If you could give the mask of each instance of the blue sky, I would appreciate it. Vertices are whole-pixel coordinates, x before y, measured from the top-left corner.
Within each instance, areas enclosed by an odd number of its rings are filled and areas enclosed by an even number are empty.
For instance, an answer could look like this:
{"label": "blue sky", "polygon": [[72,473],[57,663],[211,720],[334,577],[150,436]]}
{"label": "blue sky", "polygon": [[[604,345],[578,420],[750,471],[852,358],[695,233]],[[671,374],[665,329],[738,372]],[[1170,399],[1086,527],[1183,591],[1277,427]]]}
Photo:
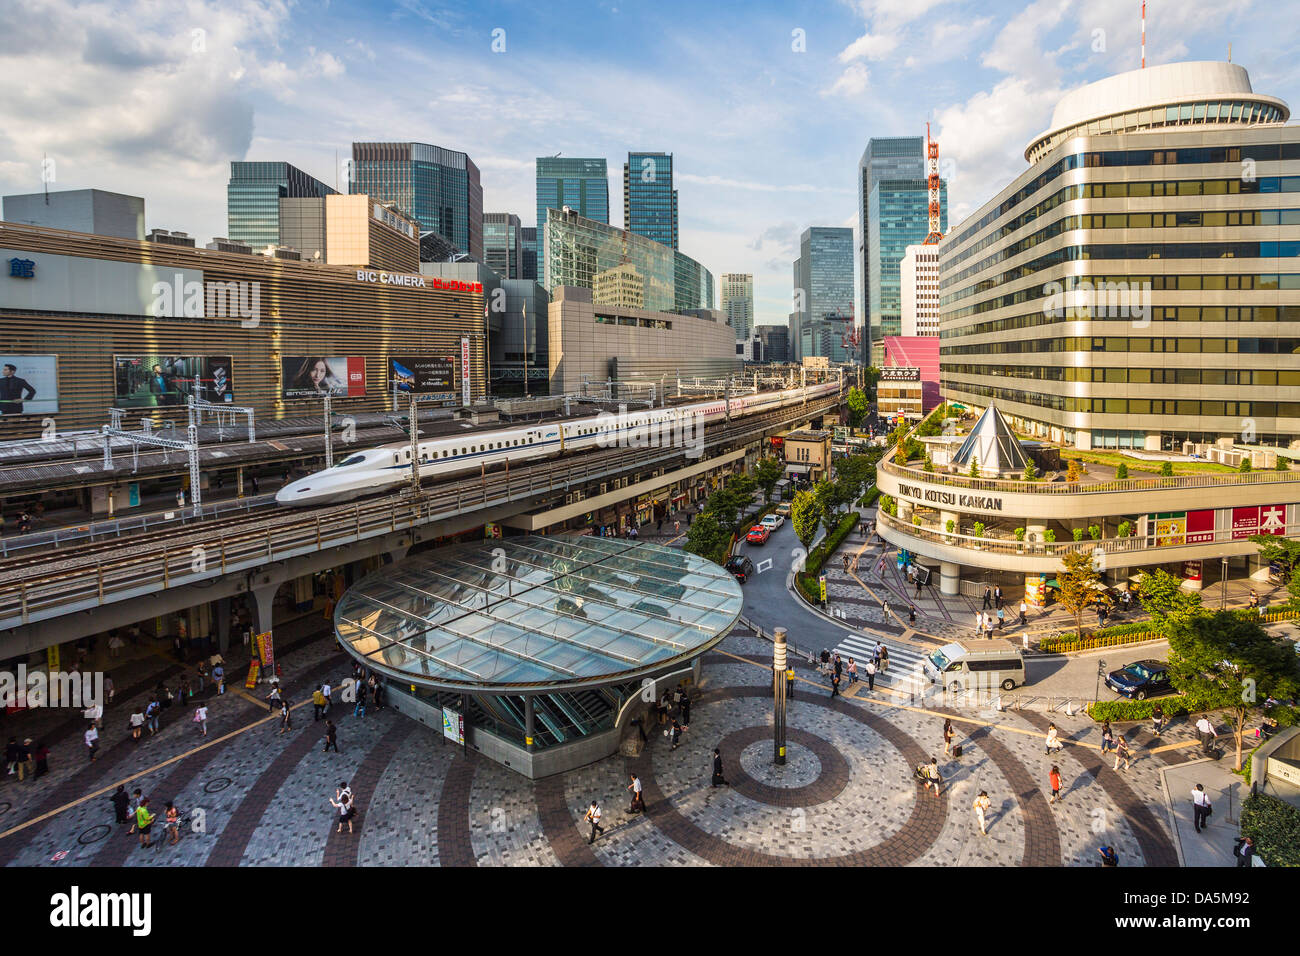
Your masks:
{"label": "blue sky", "polygon": [[[856,224],[855,166],[869,136],[922,135],[929,119],[940,143],[955,225],[1024,168],[1023,147],[1042,128],[1063,91],[1139,65],[1139,0],[1041,0],[1028,4],[976,0],[870,0],[816,3],[585,3],[291,2],[132,0],[87,4],[61,0],[17,0],[18,13],[0,38],[0,185],[4,193],[37,191],[43,154],[54,159],[54,189],[96,186],[145,196],[148,226],[183,230],[203,241],[225,233],[225,187],[230,159],[286,160],[331,183],[353,140],[416,140],[467,151],[481,168],[486,211],[514,211],[529,225],[535,217],[534,160],[537,155],[604,156],[611,166],[611,220],[621,225],[621,165],[630,149],[674,152],[683,249],[714,272],[754,272],[758,320],[783,323],[790,308],[791,268],[799,233],[808,226]],[[1147,63],[1228,57],[1249,69],[1256,90],[1300,104],[1300,23],[1293,4],[1244,0],[1149,0]]]}

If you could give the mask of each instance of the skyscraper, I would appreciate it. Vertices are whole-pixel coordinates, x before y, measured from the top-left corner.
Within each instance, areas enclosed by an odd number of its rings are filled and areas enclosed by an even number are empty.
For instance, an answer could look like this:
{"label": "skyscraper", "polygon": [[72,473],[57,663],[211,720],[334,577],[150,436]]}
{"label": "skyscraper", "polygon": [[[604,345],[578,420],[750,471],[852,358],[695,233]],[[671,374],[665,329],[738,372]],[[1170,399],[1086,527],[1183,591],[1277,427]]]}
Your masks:
{"label": "skyscraper", "polygon": [[[869,291],[868,303],[871,346],[871,363],[878,367],[883,360],[883,337],[900,335],[902,321],[901,264],[908,246],[922,243],[929,231],[929,197],[927,180],[923,177],[916,179],[880,179],[871,191],[868,209],[868,271],[863,280]],[[940,231],[946,231],[948,202],[945,182],[940,183]]]}
{"label": "skyscraper", "polygon": [[624,228],[676,250],[679,244],[677,191],[673,187],[673,157],[672,153],[629,152],[624,168]]}
{"label": "skyscraper", "polygon": [[482,212],[482,190],[478,168],[465,153],[425,144],[409,143],[353,143],[353,166],[349,192],[367,194],[381,202],[395,203],[399,209],[420,223],[421,232],[435,232],[479,262],[483,261]]}
{"label": "skyscraper", "polygon": [[522,279],[523,244],[522,229],[519,217],[511,213],[484,213],[483,218],[483,237],[484,257],[483,264],[489,267],[504,279]]}
{"label": "skyscraper", "polygon": [[256,252],[269,245],[280,245],[280,198],[320,198],[337,192],[332,188],[286,162],[232,161],[227,193],[227,238],[251,245]]}
{"label": "skyscraper", "polygon": [[[924,137],[870,138],[858,166],[859,230],[857,256],[859,273],[862,278],[862,290],[858,302],[857,314],[863,325],[864,346],[871,344],[878,345],[878,335],[869,329],[870,305],[870,281],[872,253],[869,246],[869,214],[871,193],[881,179],[925,180],[926,176]],[[873,349],[866,346],[864,356],[869,358]]]}
{"label": "skyscraper", "polygon": [[521,227],[521,278],[538,281],[538,229],[534,227]]}
{"label": "skyscraper", "polygon": [[800,238],[800,256],[793,264],[797,313],[799,320],[797,353],[800,359],[822,355],[835,363],[858,359],[852,354],[844,341],[853,326],[854,268],[853,229],[846,227],[809,227]]}
{"label": "skyscraper", "polygon": [[901,316],[901,336],[938,336],[939,329],[938,245],[909,245],[900,266]]}
{"label": "skyscraper", "polygon": [[547,209],[561,210],[567,205],[581,217],[602,223],[609,224],[609,191],[607,165],[605,158],[580,158],[536,157],[536,197],[537,203],[536,246],[538,282],[544,274]]}
{"label": "skyscraper", "polygon": [[753,278],[752,274],[727,273],[720,276],[721,288],[720,307],[735,332],[737,340],[747,340],[754,326],[754,307]]}

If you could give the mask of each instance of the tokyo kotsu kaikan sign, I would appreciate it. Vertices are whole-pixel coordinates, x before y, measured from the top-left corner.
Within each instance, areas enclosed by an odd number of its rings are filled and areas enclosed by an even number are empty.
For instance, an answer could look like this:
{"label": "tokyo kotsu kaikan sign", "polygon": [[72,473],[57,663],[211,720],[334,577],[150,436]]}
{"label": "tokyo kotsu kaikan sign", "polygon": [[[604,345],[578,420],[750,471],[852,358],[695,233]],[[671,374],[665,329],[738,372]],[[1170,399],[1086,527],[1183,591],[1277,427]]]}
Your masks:
{"label": "tokyo kotsu kaikan sign", "polygon": [[900,482],[898,486],[899,495],[929,504],[972,510],[999,512],[1003,511],[1003,502],[1001,498],[975,494],[967,494],[943,489],[912,485]]}

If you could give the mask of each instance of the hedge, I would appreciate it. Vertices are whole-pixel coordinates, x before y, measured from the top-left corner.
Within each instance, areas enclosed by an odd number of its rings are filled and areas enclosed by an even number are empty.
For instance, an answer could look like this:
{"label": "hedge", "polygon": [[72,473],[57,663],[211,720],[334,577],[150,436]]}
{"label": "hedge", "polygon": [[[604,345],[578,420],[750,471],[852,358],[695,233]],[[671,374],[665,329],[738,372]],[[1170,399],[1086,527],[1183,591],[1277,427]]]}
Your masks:
{"label": "hedge", "polygon": [[880,492],[878,487],[872,486],[859,501],[858,504],[861,507],[869,507],[873,505],[880,496]]}
{"label": "hedge", "polygon": [[1256,793],[1247,798],[1242,805],[1240,828],[1242,834],[1253,836],[1255,843],[1255,850],[1269,867],[1291,867],[1300,866],[1300,809],[1269,795]]}
{"label": "hedge", "polygon": [[1046,638],[1039,642],[1039,650],[1045,653],[1061,653],[1124,645],[1163,638],[1163,634],[1151,630],[1150,623],[1142,622],[1142,628],[1119,634],[1103,634],[1097,632],[1080,639],[1070,635],[1057,638]]}
{"label": "hedge", "polygon": [[795,576],[800,589],[808,599],[814,602],[820,602],[820,589],[817,579],[818,575],[826,560],[830,557],[862,517],[855,511],[848,511],[841,519],[838,525],[828,534],[808,554],[805,561],[805,570]]}
{"label": "hedge", "polygon": [[1154,707],[1159,703],[1166,718],[1213,710],[1212,701],[1191,697],[1187,695],[1170,695],[1142,700],[1119,699],[1112,701],[1101,701],[1093,703],[1089,708],[1089,714],[1097,721],[1137,721],[1150,719]]}

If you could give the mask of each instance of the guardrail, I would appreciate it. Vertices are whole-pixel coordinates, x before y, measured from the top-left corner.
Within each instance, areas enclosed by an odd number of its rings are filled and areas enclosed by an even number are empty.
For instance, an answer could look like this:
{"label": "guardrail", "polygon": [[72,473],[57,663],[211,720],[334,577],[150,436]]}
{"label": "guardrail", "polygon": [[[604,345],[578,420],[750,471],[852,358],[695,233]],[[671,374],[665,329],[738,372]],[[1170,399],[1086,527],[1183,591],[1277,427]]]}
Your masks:
{"label": "guardrail", "polygon": [[[205,535],[201,521],[182,544],[125,556],[87,556],[78,568],[76,553],[48,554],[46,562],[35,559],[0,582],[0,628],[9,628],[177,586],[196,583],[265,564],[410,529],[469,512],[546,493],[555,493],[631,470],[682,458],[684,449],[636,449],[591,453],[578,460],[541,462],[521,468],[466,478],[423,492],[417,500],[409,493],[316,510],[303,515],[278,509],[274,516],[249,515],[249,528],[218,528]],[[723,426],[704,447],[746,442],[769,426],[807,416],[812,406],[795,406]],[[838,402],[837,397],[813,406]]]}
{"label": "guardrail", "polygon": [[980,478],[936,471],[928,472],[898,464],[891,460],[891,445],[877,467],[894,476],[924,483],[940,484],[980,491],[1053,495],[1074,495],[1206,488],[1300,482],[1300,473],[1268,471],[1164,477],[1145,479],[1116,479],[1097,483],[1024,481],[1020,480]]}

